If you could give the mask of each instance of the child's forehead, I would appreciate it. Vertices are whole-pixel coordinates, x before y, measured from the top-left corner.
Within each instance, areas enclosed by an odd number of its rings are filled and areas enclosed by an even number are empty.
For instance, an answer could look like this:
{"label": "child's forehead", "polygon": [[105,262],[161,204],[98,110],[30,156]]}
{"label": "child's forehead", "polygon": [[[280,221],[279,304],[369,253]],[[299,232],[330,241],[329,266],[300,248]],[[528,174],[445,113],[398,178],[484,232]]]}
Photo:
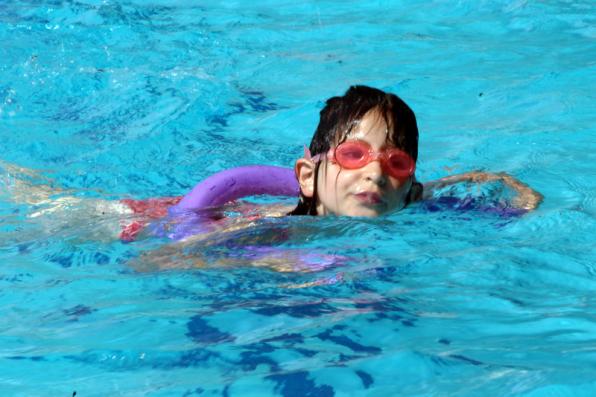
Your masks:
{"label": "child's forehead", "polygon": [[390,131],[391,129],[387,123],[387,119],[381,112],[376,109],[371,109],[361,118],[353,121],[348,127],[346,131],[338,137],[339,140],[352,139],[368,140],[372,139],[377,141],[390,142],[391,140],[391,136]]}

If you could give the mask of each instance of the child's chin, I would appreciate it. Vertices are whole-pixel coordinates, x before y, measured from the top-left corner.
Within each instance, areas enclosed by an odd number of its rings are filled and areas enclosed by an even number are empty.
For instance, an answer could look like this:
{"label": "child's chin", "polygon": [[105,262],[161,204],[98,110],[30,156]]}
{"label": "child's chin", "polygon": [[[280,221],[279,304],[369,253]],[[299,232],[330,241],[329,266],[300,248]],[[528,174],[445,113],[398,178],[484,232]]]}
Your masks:
{"label": "child's chin", "polygon": [[355,208],[350,211],[349,216],[358,217],[377,217],[381,215],[385,212],[384,208],[370,207],[358,207],[360,208]]}

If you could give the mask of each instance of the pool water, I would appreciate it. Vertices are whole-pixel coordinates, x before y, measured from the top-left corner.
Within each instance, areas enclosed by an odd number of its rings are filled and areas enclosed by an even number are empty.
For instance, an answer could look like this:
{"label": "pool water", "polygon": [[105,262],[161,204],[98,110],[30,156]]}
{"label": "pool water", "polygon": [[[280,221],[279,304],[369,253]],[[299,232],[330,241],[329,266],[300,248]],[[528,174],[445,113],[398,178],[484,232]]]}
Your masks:
{"label": "pool water", "polygon": [[[0,389],[2,395],[43,396],[254,396],[592,396],[596,394],[596,156],[593,148],[596,135],[596,9],[591,1],[402,1],[384,2],[302,1],[204,2],[152,0],[17,1],[0,3],[0,294]],[[309,218],[262,219],[248,228],[220,234],[178,250],[167,248],[163,239],[144,239],[131,244],[86,237],[114,222],[109,216],[72,224],[75,214],[44,222],[26,215],[44,208],[10,200],[11,163],[40,173],[19,176],[34,186],[66,189],[80,199],[141,198],[182,195],[203,178],[230,167],[251,164],[291,166],[313,134],[324,99],[344,92],[350,84],[369,84],[398,94],[416,111],[421,135],[417,176],[422,182],[470,170],[505,171],[531,185],[546,197],[538,210],[520,218],[453,209],[430,211],[420,204],[379,219]],[[253,262],[237,241],[273,234],[290,236],[272,244],[286,268],[305,259],[320,264],[316,271],[276,271]],[[213,265],[222,259],[233,265],[146,271],[145,261],[155,257],[167,266],[200,255]]]}

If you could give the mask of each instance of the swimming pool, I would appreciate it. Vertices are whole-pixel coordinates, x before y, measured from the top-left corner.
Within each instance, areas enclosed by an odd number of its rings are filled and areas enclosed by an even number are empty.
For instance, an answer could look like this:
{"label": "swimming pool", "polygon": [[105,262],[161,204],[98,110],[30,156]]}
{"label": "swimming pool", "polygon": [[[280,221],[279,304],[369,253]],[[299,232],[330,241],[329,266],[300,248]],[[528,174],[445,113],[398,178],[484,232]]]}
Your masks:
{"label": "swimming pool", "polygon": [[[314,272],[280,272],[250,267],[138,272],[132,266],[142,253],[157,248],[161,241],[146,240],[130,244],[88,241],[80,236],[103,225],[95,223],[76,227],[57,222],[43,228],[25,216],[26,206],[0,200],[0,389],[3,395],[152,396],[228,395],[341,396],[347,395],[470,396],[592,396],[596,390],[596,256],[593,243],[596,227],[595,126],[596,12],[590,1],[372,2],[253,2],[127,1],[17,1],[0,4],[0,144],[3,161],[40,171],[56,185],[76,191],[79,197],[138,198],[183,194],[202,178],[228,167],[249,164],[291,166],[314,130],[323,99],[341,93],[351,84],[362,83],[393,91],[405,99],[416,112],[421,133],[418,177],[422,182],[457,172],[479,169],[509,172],[543,193],[546,199],[537,212],[516,220],[459,211],[427,212],[416,206],[382,219],[265,219],[244,233],[293,232],[278,248],[346,258],[341,265]],[[213,257],[233,257],[239,231],[207,247],[194,246]]]}

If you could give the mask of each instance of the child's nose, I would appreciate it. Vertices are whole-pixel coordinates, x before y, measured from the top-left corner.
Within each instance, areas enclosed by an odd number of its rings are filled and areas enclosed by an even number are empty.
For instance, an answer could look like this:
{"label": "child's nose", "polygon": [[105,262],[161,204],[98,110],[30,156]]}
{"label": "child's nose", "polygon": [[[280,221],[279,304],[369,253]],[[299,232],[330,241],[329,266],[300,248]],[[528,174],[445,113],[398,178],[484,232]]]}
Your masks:
{"label": "child's nose", "polygon": [[387,182],[387,178],[384,172],[381,162],[377,159],[367,164],[364,169],[366,179],[370,180],[379,186],[383,186]]}

